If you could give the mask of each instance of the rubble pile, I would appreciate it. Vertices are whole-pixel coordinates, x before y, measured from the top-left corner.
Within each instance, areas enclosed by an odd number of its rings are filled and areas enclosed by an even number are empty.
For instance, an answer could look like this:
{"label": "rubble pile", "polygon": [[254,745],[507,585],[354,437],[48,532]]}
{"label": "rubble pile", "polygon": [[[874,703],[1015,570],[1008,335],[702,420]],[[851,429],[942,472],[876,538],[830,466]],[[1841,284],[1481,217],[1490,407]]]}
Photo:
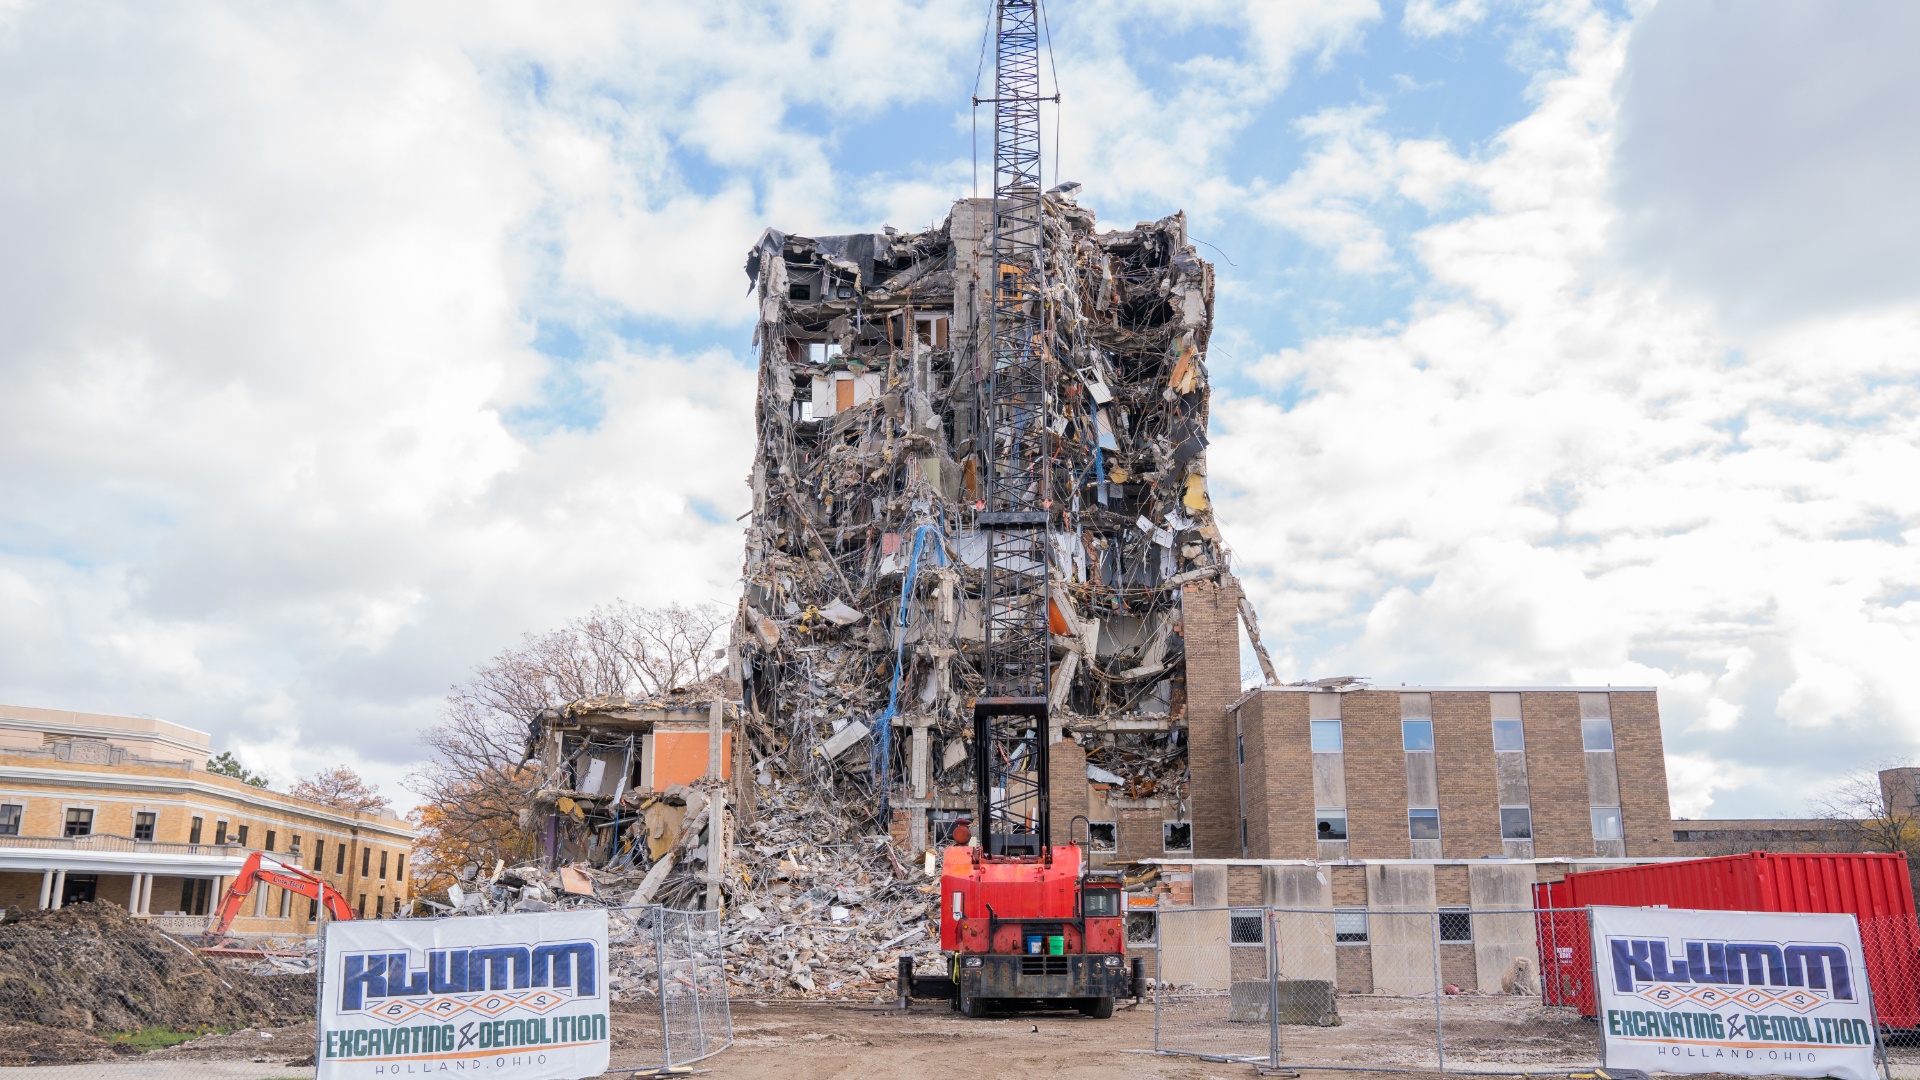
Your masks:
{"label": "rubble pile", "polygon": [[92,1033],[133,1031],[150,1026],[187,1030],[296,1022],[313,1016],[315,988],[313,975],[256,976],[220,965],[108,902],[85,902],[53,910],[10,913],[0,927],[0,1024],[43,1026]]}

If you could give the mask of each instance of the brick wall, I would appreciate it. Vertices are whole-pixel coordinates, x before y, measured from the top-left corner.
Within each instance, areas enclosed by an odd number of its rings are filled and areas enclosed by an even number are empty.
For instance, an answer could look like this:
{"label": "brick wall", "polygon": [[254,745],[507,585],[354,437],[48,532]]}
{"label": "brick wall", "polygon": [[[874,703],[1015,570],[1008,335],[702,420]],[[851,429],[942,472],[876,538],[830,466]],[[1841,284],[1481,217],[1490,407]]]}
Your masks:
{"label": "brick wall", "polygon": [[1091,792],[1086,771],[1086,756],[1083,748],[1069,738],[1050,744],[1048,749],[1049,779],[1048,805],[1050,842],[1058,844],[1073,841],[1084,842],[1086,835],[1086,821],[1075,822],[1074,817],[1088,817]]}
{"label": "brick wall", "polygon": [[1672,825],[1657,698],[1653,692],[1610,693],[1610,701],[1626,848],[1628,856],[1665,856],[1680,854],[1672,840]]}
{"label": "brick wall", "polygon": [[1563,692],[1524,693],[1521,701],[1536,857],[1592,857],[1594,850],[1585,757],[1581,739],[1578,694]]}
{"label": "brick wall", "polygon": [[1234,781],[1233,737],[1226,711],[1241,694],[1237,605],[1240,598],[1238,583],[1229,578],[1225,583],[1200,582],[1182,587],[1182,636],[1185,649],[1190,791],[1196,858],[1231,858],[1240,856],[1239,812]]}
{"label": "brick wall", "polygon": [[1406,795],[1406,759],[1401,736],[1400,694],[1386,691],[1358,691],[1342,695],[1342,728],[1344,745],[1350,857],[1358,859],[1408,858],[1410,853]]}
{"label": "brick wall", "polygon": [[1315,857],[1314,796],[1307,695],[1288,691],[1259,694],[1259,726],[1262,730],[1261,765],[1264,774],[1263,803],[1256,818],[1250,800],[1249,815],[1261,836],[1259,846],[1250,851],[1252,857],[1298,859]]}
{"label": "brick wall", "polygon": [[1158,808],[1123,808],[1116,813],[1117,855],[1120,860],[1135,860],[1165,857],[1161,828],[1162,814]]}
{"label": "brick wall", "polygon": [[1492,740],[1490,700],[1488,693],[1436,692],[1431,695],[1444,858],[1474,858],[1502,854]]}
{"label": "brick wall", "polygon": [[1238,732],[1244,748],[1244,761],[1238,766],[1236,790],[1241,813],[1246,818],[1246,839],[1243,857],[1255,858],[1269,857],[1271,833],[1268,817],[1272,795],[1267,758],[1270,742],[1267,733],[1267,714],[1270,695],[1262,693],[1251,696],[1235,715],[1229,716],[1229,725]]}

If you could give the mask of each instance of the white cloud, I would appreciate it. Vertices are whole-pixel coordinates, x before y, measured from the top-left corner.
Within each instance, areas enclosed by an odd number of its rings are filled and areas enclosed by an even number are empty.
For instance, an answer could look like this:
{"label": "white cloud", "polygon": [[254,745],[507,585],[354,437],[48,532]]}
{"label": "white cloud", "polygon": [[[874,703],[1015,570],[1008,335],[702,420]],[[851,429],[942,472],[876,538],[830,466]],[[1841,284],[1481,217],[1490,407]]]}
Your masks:
{"label": "white cloud", "polygon": [[[1920,525],[1920,495],[1905,480],[1920,462],[1920,297],[1867,314],[1807,319],[1763,333],[1725,324],[1688,296],[1622,267],[1610,247],[1616,87],[1630,32],[1597,13],[1573,24],[1564,71],[1535,83],[1539,104],[1479,161],[1448,163],[1448,175],[1483,199],[1487,209],[1422,231],[1416,249],[1432,281],[1404,328],[1327,336],[1266,357],[1249,368],[1264,395],[1215,397],[1214,479],[1224,519],[1272,640],[1288,641],[1293,676],[1362,673],[1396,681],[1653,684],[1661,689],[1679,813],[1731,806],[1757,813],[1797,808],[1762,804],[1785,777],[1844,770],[1864,749],[1920,745],[1920,693],[1904,675],[1920,647],[1910,611],[1920,578],[1908,539]],[[1404,145],[1374,131],[1360,112],[1325,117],[1353,152],[1324,184],[1315,158],[1275,191],[1381,192]],[[1364,240],[1375,211],[1355,202],[1352,222],[1328,232],[1337,244]]]}

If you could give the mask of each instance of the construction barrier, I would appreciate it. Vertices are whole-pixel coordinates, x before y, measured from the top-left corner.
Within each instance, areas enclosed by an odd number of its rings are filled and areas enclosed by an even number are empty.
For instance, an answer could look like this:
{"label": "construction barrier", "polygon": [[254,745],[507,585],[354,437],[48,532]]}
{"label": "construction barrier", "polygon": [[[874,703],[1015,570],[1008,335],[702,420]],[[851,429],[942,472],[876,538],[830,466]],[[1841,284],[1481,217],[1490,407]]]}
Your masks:
{"label": "construction barrier", "polygon": [[[1155,911],[1154,1047],[1157,1052],[1281,1067],[1523,1074],[1579,1071],[1604,1064],[1601,1030],[1592,1010],[1595,970],[1588,909],[1475,909],[1391,910],[1356,908],[1160,908]],[[1920,1030],[1882,1022],[1874,1046],[1884,1076],[1920,1078]],[[1869,972],[1874,998],[1903,1002],[1920,992],[1905,964]],[[1916,929],[1861,923],[1863,939],[1904,939]]]}
{"label": "construction barrier", "polygon": [[[259,975],[247,969],[267,966],[242,954],[217,962],[198,953],[196,939],[131,925],[122,917],[98,933],[38,928],[29,923],[0,928],[0,1076],[53,1080],[151,1080],[213,1077],[247,1080],[315,1076],[329,1050],[329,1025],[315,1022],[322,988],[311,973]],[[439,1000],[440,1024],[431,1013],[432,996],[385,995],[386,1005],[419,1014],[393,1018],[393,1035],[380,1045],[363,1031],[371,1023],[332,1028],[333,1065],[322,1076],[373,1075],[376,1066],[405,1075],[390,1059],[397,1053],[438,1047],[451,1027],[451,1051],[527,1058],[570,1039],[610,1042],[610,1074],[690,1065],[729,1047],[733,1038],[719,913],[645,906],[604,909],[606,950],[590,969],[571,966],[585,961],[555,954],[533,959],[526,990],[555,985],[563,969],[575,991],[580,971],[593,970],[599,1004],[590,1018],[577,1000],[545,1005],[535,1021],[523,1020],[481,991],[459,996],[460,1011]],[[450,916],[439,920],[383,920],[322,925],[322,939],[347,927],[404,933],[422,924],[480,924],[485,917]],[[411,950],[391,970],[407,982],[436,977],[433,957]],[[579,1071],[497,1068],[489,1057],[487,1074],[539,1078],[581,1075]],[[444,985],[453,972],[444,956],[436,975]],[[370,965],[363,955],[356,970],[363,975]]]}

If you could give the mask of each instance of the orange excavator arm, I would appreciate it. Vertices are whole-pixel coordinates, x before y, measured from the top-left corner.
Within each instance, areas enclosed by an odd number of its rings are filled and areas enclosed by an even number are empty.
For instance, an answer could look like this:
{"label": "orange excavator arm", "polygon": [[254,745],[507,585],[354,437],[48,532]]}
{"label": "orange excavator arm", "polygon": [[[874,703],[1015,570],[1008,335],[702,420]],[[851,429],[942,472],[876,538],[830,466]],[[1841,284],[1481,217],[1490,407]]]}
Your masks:
{"label": "orange excavator arm", "polygon": [[249,856],[222,899],[213,924],[209,928],[203,940],[213,941],[224,935],[238,914],[241,904],[257,884],[273,885],[321,902],[335,920],[350,920],[355,917],[346,899],[327,882],[296,866],[282,863],[259,851]]}

